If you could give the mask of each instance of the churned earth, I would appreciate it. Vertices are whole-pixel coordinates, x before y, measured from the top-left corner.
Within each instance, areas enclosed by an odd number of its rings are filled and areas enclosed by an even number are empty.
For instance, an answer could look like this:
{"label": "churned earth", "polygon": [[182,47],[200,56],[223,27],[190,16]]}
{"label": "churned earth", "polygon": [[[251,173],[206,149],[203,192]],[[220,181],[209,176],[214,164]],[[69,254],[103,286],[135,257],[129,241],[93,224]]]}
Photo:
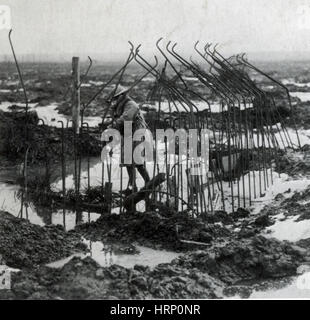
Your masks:
{"label": "churned earth", "polygon": [[[303,147],[300,153],[285,150],[279,155],[275,170],[290,175],[289,185],[299,182],[297,190],[288,188],[273,195],[270,201],[263,197],[253,211],[240,209],[233,213],[217,211],[195,219],[187,212],[179,213],[168,211],[163,208],[145,213],[116,215],[102,214],[97,221],[77,225],[74,230],[68,231],[58,225],[39,226],[5,212],[0,211],[0,264],[16,269],[12,272],[11,290],[0,290],[0,299],[85,299],[216,298],[238,297],[248,298],[266,295],[275,299],[280,291],[287,290],[290,298],[297,297],[295,278],[310,270],[310,190],[306,179],[309,175],[309,145],[302,143]],[[33,82],[34,76],[30,71],[26,76],[26,85],[32,88],[29,93],[30,102],[43,106],[56,102],[60,114],[70,114],[70,104],[63,99],[70,81],[69,75],[70,67],[51,79],[54,73],[55,65],[38,79]],[[176,253],[168,262],[150,266],[140,263],[130,267],[114,263],[102,265],[87,253],[91,250],[84,240],[100,243],[110,243],[118,253],[139,256],[139,246],[143,245],[153,250],[154,260],[166,250]],[[29,135],[32,143],[28,161],[36,163],[45,163],[46,158],[61,162],[62,129],[38,124],[38,117],[31,115]],[[0,116],[1,141],[1,153],[8,153],[9,158],[1,160],[1,167],[22,161],[25,151],[22,139],[24,133],[21,126],[15,126],[22,120],[19,106],[15,106],[9,113],[1,111]],[[291,102],[297,102],[295,119],[301,136],[305,142],[309,141],[309,99],[301,102],[297,95]],[[100,88],[102,77],[101,73],[80,86],[86,101]],[[81,151],[85,155],[97,155],[100,150],[99,140],[85,134]],[[16,102],[16,82],[1,84],[6,93],[2,91],[2,100]],[[85,111],[85,116],[103,115],[105,101],[101,98]],[[64,130],[66,155],[75,138],[70,130]],[[140,98],[134,95],[135,101],[143,101],[150,86],[142,82],[138,91]],[[290,91],[303,91],[298,84],[289,84]],[[293,125],[293,119],[288,118],[288,124]],[[12,132],[11,127],[19,129]],[[2,81],[7,83],[5,75]],[[58,261],[67,257],[62,263]],[[75,155],[69,153],[71,159]],[[271,288],[271,293],[265,294]],[[47,136],[49,143],[45,143]]]}
{"label": "churned earth", "polygon": [[[280,236],[281,224],[290,222],[290,229],[295,224],[303,221],[310,222],[308,212],[309,188],[305,185],[293,190],[289,189],[277,195],[270,201],[263,201],[263,205],[258,212],[241,209],[229,214],[223,211],[218,211],[195,219],[190,212],[177,213],[170,210],[156,210],[145,213],[121,214],[102,214],[97,221],[77,225],[74,230],[66,231],[60,226],[40,226],[32,224],[27,220],[14,217],[5,211],[0,213],[0,247],[1,263],[18,270],[12,273],[12,290],[0,290],[0,298],[5,299],[110,299],[187,298],[218,298],[237,297],[248,298],[260,290],[266,290],[270,287],[287,287],[298,274],[299,267],[310,265],[310,235],[302,234],[300,227],[295,230],[295,237],[290,239],[289,232],[282,233],[289,239]],[[134,255],[139,254],[137,248],[140,244],[154,249],[159,256],[164,249],[182,253],[169,262],[152,266],[137,264],[131,268],[115,264],[103,266],[89,256],[72,256],[73,254],[87,252],[85,239],[106,243],[111,243],[120,250],[126,250]],[[72,257],[56,268],[49,263],[71,256]],[[297,221],[289,222],[292,217]]]}
{"label": "churned earth", "polygon": [[34,225],[25,219],[17,218],[6,212],[0,211],[0,255],[2,263],[14,268],[32,268],[39,265],[57,260],[73,253],[86,250],[86,246],[82,243],[80,235],[77,232],[73,231],[66,232],[61,225],[53,225],[41,227],[37,225]]}
{"label": "churned earth", "polygon": [[12,275],[12,290],[0,292],[1,298],[18,299],[135,299],[160,298],[166,299],[173,298],[223,298],[225,289],[231,289],[230,285],[237,285],[241,280],[253,281],[280,278],[295,275],[299,265],[309,258],[309,251],[288,242],[283,242],[273,239],[267,239],[261,236],[257,236],[251,239],[236,240],[213,246],[206,250],[196,250],[173,260],[172,262],[158,265],[153,269],[145,266],[137,265],[132,268],[126,268],[116,265],[108,267],[102,267],[90,258],[83,259],[76,257],[72,259],[60,269],[55,269],[42,265],[32,269],[25,269]]}
{"label": "churned earth", "polygon": [[[60,226],[41,226],[35,225],[24,219],[17,218],[6,212],[0,212],[0,246],[1,264],[16,269],[12,274],[11,290],[0,290],[0,299],[115,299],[180,298],[218,298],[235,297],[250,298],[271,288],[294,286],[302,266],[309,267],[310,261],[310,220],[309,209],[310,195],[306,171],[308,158],[308,152],[306,147],[302,156],[288,154],[282,164],[283,172],[288,172],[292,167],[296,169],[293,176],[287,176],[287,181],[279,180],[282,188],[274,187],[280,194],[271,194],[270,198],[263,197],[253,210],[239,209],[233,213],[218,211],[199,217],[193,217],[191,212],[174,212],[163,207],[144,213],[120,214],[104,214],[96,221],[77,225],[74,230],[66,231]],[[138,246],[151,247],[155,255],[159,256],[166,250],[181,253],[156,265],[137,264],[132,267],[115,264],[103,265],[90,256],[81,254],[91,250],[85,244],[85,239],[102,243],[111,243],[119,251],[125,250],[126,254],[139,255]],[[49,264],[68,257],[72,257],[56,267]]]}
{"label": "churned earth", "polygon": [[[237,295],[247,298],[258,286],[265,288],[269,284],[282,282],[296,276],[299,267],[310,263],[309,239],[303,239],[294,242],[279,240],[261,235],[271,226],[275,225],[277,221],[269,210],[280,210],[283,202],[276,200],[268,205],[259,213],[254,215],[245,210],[239,210],[233,214],[219,212],[202,219],[192,218],[187,213],[164,215],[157,212],[128,216],[104,215],[95,222],[78,226],[74,231],[65,232],[61,226],[36,226],[23,219],[16,218],[7,213],[1,212],[0,236],[1,240],[0,250],[2,263],[21,270],[12,274],[12,290],[0,290],[0,298],[5,299],[110,299],[187,298],[223,298]],[[56,269],[45,264],[70,255],[75,252],[87,251],[81,236],[103,241],[116,241],[134,245],[139,243],[156,248],[165,248],[184,253],[170,262],[151,267],[137,264],[132,269],[115,264],[104,267],[90,257],[75,257]],[[293,201],[299,194],[294,193],[284,201]],[[189,242],[183,243],[183,238]],[[281,205],[276,207],[277,201]]]}

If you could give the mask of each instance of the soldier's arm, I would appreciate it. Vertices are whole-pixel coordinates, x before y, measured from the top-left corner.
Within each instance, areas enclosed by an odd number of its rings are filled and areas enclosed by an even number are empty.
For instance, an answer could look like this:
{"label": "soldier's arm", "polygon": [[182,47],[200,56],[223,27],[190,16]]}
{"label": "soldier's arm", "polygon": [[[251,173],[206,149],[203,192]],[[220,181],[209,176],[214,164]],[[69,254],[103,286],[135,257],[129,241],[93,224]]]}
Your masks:
{"label": "soldier's arm", "polygon": [[125,105],[123,113],[121,115],[117,120],[116,118],[116,127],[123,125],[124,121],[133,121],[137,113],[138,109],[138,107],[133,104],[134,103],[130,104],[129,103]]}

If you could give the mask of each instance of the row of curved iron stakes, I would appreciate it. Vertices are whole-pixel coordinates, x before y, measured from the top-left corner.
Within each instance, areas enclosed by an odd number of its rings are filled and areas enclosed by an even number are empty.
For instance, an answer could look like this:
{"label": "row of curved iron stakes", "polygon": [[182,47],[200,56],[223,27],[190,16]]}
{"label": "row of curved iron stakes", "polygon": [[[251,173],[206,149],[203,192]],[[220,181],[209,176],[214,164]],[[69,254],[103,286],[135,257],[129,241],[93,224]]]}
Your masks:
{"label": "row of curved iron stakes", "polygon": [[[79,148],[79,140],[85,131],[89,133],[89,125],[83,122],[83,115],[88,106],[111,84],[115,84],[115,91],[121,82],[129,65],[135,63],[145,70],[144,74],[131,85],[130,90],[134,88],[147,76],[153,76],[154,82],[145,102],[157,103],[158,109],[156,116],[149,129],[155,134],[156,128],[210,129],[212,141],[210,147],[210,175],[193,177],[188,174],[191,165],[188,160],[174,158],[175,164],[167,164],[167,141],[165,141],[166,162],[163,169],[154,160],[150,174],[153,178],[161,172],[165,172],[165,181],[159,186],[152,185],[144,188],[146,211],[154,206],[168,206],[179,211],[190,210],[195,216],[219,209],[233,211],[237,208],[250,206],[255,198],[262,196],[267,188],[273,183],[272,159],[278,160],[277,148],[299,148],[300,144],[297,130],[298,145],[294,145],[281,115],[276,108],[269,108],[276,105],[273,97],[261,89],[242,71],[251,70],[265,77],[286,94],[288,103],[294,116],[289,93],[286,87],[248,62],[242,54],[225,59],[213,45],[207,44],[199,49],[199,41],[194,46],[195,58],[186,59],[176,51],[177,43],[168,42],[164,49],[161,45],[162,38],[157,41],[156,47],[164,63],[160,68],[156,55],[154,64],[146,60],[140,53],[141,45],[135,46],[129,41],[130,50],[125,64],[86,102],[81,105],[81,129],[79,134],[74,134],[74,186],[76,195],[80,194],[81,164],[81,154]],[[116,193],[112,191],[112,164],[102,163],[101,188],[106,200],[102,205],[102,211],[112,212],[112,203]],[[64,134],[62,134],[62,187],[64,202],[64,225],[65,223],[66,171],[66,159],[64,147]],[[123,167],[120,167],[119,174],[120,185],[118,206],[120,213],[124,211],[124,197],[121,192],[125,189]],[[220,113],[214,114],[205,93],[210,92],[222,108]],[[9,37],[12,50],[24,92],[27,118],[28,104],[27,95],[9,33]],[[200,87],[205,89],[198,91],[188,85],[183,74],[189,75],[198,80]],[[25,204],[27,215],[27,182],[25,180],[23,188],[25,194],[22,198],[21,215]],[[90,159],[88,155],[87,160],[87,188],[91,189],[90,170]],[[87,77],[92,65],[92,61],[89,56],[89,65],[84,75],[83,80]],[[205,110],[199,110],[195,101],[206,104]],[[226,156],[229,169],[224,173],[223,160]],[[230,194],[225,193],[225,183],[228,184]],[[248,166],[249,159],[256,165],[252,168]],[[238,158],[242,158],[239,167],[235,165]],[[168,112],[162,109],[163,104],[168,105]],[[102,123],[110,111],[107,107]],[[216,121],[222,124],[220,128],[216,128]],[[132,209],[136,206],[132,196]],[[65,124],[60,122],[64,133]],[[64,97],[71,91],[69,87]],[[27,134],[25,134],[25,144],[27,144]],[[24,162],[27,163],[27,151]],[[255,168],[258,172],[258,178],[255,173]],[[183,71],[178,71],[181,65]],[[113,96],[112,92],[107,101]],[[279,138],[276,137],[275,128]]]}
{"label": "row of curved iron stakes", "polygon": [[[300,147],[298,133],[295,126],[298,145],[293,144],[283,119],[277,108],[269,109],[276,104],[274,99],[260,88],[245,74],[240,71],[240,67],[254,70],[269,79],[276,86],[280,87],[287,94],[287,101],[292,111],[292,106],[287,88],[245,60],[243,55],[225,59],[216,49],[216,45],[211,52],[211,45],[207,44],[202,51],[198,49],[198,41],[194,47],[195,51],[206,65],[209,66],[208,71],[202,68],[201,64],[195,63],[191,57],[190,62],[176,52],[176,44],[172,45],[169,41],[164,51],[160,46],[161,38],[156,43],[157,48],[166,62],[162,71],[150,70],[151,66],[139,53],[139,46],[136,51],[135,61],[153,75],[156,80],[148,98],[152,100],[157,99],[159,108],[156,120],[153,124],[153,132],[157,128],[160,121],[162,101],[166,101],[169,107],[167,127],[184,128],[211,129],[214,139],[214,158],[211,158],[210,167],[213,175],[207,179],[207,183],[203,184],[200,177],[192,180],[187,175],[176,176],[176,169],[174,173],[175,177],[174,182],[178,188],[183,186],[182,179],[188,179],[186,194],[181,189],[181,199],[186,199],[197,214],[209,211],[213,211],[214,185],[220,186],[217,194],[221,194],[222,207],[225,211],[226,200],[223,189],[223,173],[218,166],[225,153],[228,157],[228,180],[230,188],[230,199],[232,212],[239,207],[247,207],[256,198],[263,195],[265,191],[273,182],[273,175],[271,163],[272,157],[277,161],[278,154],[276,150],[281,144],[285,151],[287,147],[294,149]],[[225,123],[220,134],[222,138],[226,135],[227,146],[217,142],[214,124],[214,117],[211,111],[211,106],[207,99],[189,87],[181,74],[177,69],[175,61],[180,64],[216,96],[222,105],[223,111],[225,106],[229,112],[221,112],[222,122]],[[247,159],[257,157],[253,160],[258,168],[258,179],[254,172],[245,168],[240,177],[236,177],[236,167],[233,163],[238,151],[245,151]],[[199,111],[194,102],[190,100],[189,95],[206,104],[206,111]],[[254,111],[256,127],[249,120],[250,112]],[[168,78],[166,71],[168,65],[175,76]],[[168,180],[166,180],[167,199],[170,195]],[[205,199],[204,187],[208,188],[208,200]],[[237,185],[237,194],[234,194],[233,184]],[[274,125],[281,141],[275,136]],[[245,194],[247,187],[249,195],[247,199]],[[241,118],[243,106],[244,112],[244,119]],[[169,166],[167,165],[167,177],[169,174]],[[245,144],[241,135],[245,135]],[[252,102],[253,108],[247,106]],[[178,163],[178,169],[183,165]],[[237,64],[231,61],[235,60]]]}

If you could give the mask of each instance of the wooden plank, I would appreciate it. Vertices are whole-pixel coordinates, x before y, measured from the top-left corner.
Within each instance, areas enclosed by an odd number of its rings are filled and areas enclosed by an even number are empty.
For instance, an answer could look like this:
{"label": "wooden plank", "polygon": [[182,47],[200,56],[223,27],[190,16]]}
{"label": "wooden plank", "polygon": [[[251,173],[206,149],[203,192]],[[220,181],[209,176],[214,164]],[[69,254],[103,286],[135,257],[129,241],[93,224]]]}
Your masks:
{"label": "wooden plank", "polygon": [[152,189],[157,187],[158,186],[166,180],[166,176],[165,173],[160,173],[152,179],[142,188],[137,192],[130,195],[125,198],[123,204],[124,208],[128,211],[132,211],[137,203],[143,200],[149,196],[152,191]]}
{"label": "wooden plank", "polygon": [[74,129],[77,134],[79,133],[80,110],[80,66],[79,57],[73,57],[72,60],[72,79],[73,83],[72,96],[72,117],[73,125]]}
{"label": "wooden plank", "polygon": [[188,240],[179,240],[181,243],[190,244],[204,246],[211,246],[211,244],[207,243],[200,242]]}

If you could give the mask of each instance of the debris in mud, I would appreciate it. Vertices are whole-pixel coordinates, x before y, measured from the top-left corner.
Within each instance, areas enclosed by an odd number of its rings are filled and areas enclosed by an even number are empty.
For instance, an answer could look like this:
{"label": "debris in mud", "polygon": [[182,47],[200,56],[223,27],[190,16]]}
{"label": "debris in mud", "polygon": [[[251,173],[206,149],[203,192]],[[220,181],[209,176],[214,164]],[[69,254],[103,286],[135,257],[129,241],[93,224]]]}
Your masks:
{"label": "debris in mud", "polygon": [[35,225],[24,219],[17,218],[6,212],[0,211],[0,254],[7,265],[16,268],[31,268],[38,265],[54,261],[68,256],[77,251],[86,251],[86,246],[82,243],[81,238],[75,231],[66,232],[61,226],[48,226],[42,227]]}
{"label": "debris in mud", "polygon": [[179,239],[208,243],[214,238],[222,238],[230,235],[229,229],[217,224],[208,224],[200,218],[193,218],[187,212],[181,213],[175,213],[169,217],[165,217],[155,212],[135,212],[137,213],[117,215],[102,214],[97,221],[77,226],[76,230],[81,233],[87,238],[99,241],[109,241],[114,240],[124,242],[134,241],[150,247],[159,247],[167,249],[180,250],[189,250],[192,246],[181,243]]}
{"label": "debris in mud", "polygon": [[304,248],[306,251],[310,246],[310,238],[306,238],[308,239],[302,239],[296,242],[296,246],[297,245],[300,247]]}
{"label": "debris in mud", "polygon": [[[73,189],[67,189],[64,196],[62,191],[55,191],[51,189],[50,184],[46,184],[43,177],[42,179],[38,178],[34,180],[30,180],[28,183],[28,198],[34,205],[43,206],[52,206],[55,208],[66,208],[76,210],[77,208],[80,210],[87,210],[98,213],[102,213],[103,211],[107,210],[108,206],[105,196],[106,197],[105,188],[98,186],[86,188],[85,190],[81,190],[77,192]],[[113,196],[111,201],[112,207],[118,207],[120,195],[118,192],[112,192]]]}
{"label": "debris in mud", "polygon": [[[206,272],[212,276],[219,279],[227,284],[233,284],[243,280],[248,280],[268,278],[278,278],[288,276],[295,275],[297,267],[306,259],[304,251],[288,242],[283,241],[279,241],[275,239],[267,239],[262,236],[256,236],[250,239],[232,239],[223,245],[217,243],[207,250],[203,251],[197,251],[183,256],[177,259],[177,264],[189,269],[196,268],[202,272]],[[309,250],[306,255],[309,255]]]}
{"label": "debris in mud", "polygon": [[113,254],[122,255],[126,255],[130,254],[133,255],[138,254],[140,253],[139,249],[135,246],[131,244],[127,244],[125,245],[123,244],[113,243],[111,244],[110,244],[109,248],[104,248],[103,250],[109,251],[113,251],[115,253]]}
{"label": "debris in mud", "polygon": [[221,210],[213,212],[212,212],[204,214],[202,217],[203,220],[207,222],[212,224],[217,223],[222,223],[225,225],[229,225],[233,224],[234,220],[231,215],[230,215],[225,211],[219,211]]}
{"label": "debris in mud", "polygon": [[271,221],[271,220],[268,214],[263,214],[261,215],[255,219],[254,224],[259,227],[267,227],[273,224],[275,222]]}
{"label": "debris in mud", "polygon": [[243,208],[238,208],[237,211],[233,212],[232,214],[234,219],[240,219],[248,217],[250,214],[251,213],[247,210]]}

